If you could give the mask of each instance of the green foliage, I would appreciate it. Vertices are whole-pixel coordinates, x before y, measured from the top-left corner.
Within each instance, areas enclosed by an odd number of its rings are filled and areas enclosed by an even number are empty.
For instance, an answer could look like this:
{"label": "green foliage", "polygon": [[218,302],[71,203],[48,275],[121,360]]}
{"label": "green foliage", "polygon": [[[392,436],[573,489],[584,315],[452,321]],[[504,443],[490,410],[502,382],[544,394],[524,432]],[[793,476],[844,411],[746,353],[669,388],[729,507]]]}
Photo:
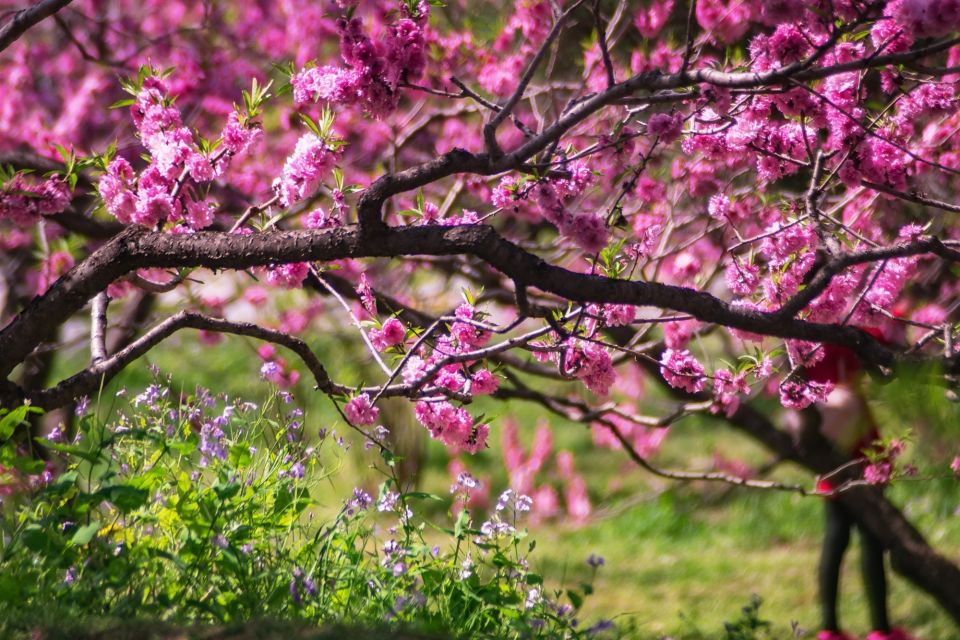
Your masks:
{"label": "green foliage", "polygon": [[[0,524],[0,636],[26,634],[44,621],[151,619],[183,623],[238,623],[258,619],[421,629],[453,636],[577,638],[588,633],[577,626],[577,612],[593,586],[547,593],[541,576],[529,569],[526,556],[534,547],[517,524],[518,510],[508,509],[481,526],[463,509],[450,529],[419,521],[411,508],[444,499],[424,492],[399,493],[391,476],[382,483],[378,502],[358,487],[345,502],[331,493],[331,477],[340,466],[343,440],[332,430],[311,446],[305,440],[300,412],[277,400],[260,406],[213,397],[207,391],[185,396],[155,383],[112,420],[84,417],[72,442],[44,440],[44,444],[63,458],[65,468],[30,495],[6,504]],[[0,418],[0,425],[8,432],[27,416],[26,408]]]}
{"label": "green foliage", "polygon": [[759,596],[753,595],[748,605],[742,608],[740,617],[733,621],[724,624],[725,634],[725,640],[758,640],[762,638],[769,638],[770,622],[759,618],[759,608],[762,602]]}

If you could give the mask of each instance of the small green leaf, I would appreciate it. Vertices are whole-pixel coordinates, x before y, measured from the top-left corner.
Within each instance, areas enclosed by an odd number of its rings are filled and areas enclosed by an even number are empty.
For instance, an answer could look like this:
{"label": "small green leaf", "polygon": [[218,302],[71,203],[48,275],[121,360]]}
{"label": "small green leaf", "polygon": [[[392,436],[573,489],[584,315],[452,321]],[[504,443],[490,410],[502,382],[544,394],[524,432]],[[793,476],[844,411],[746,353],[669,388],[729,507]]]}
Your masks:
{"label": "small green leaf", "polygon": [[78,546],[82,546],[87,544],[94,539],[97,533],[100,529],[101,525],[98,521],[94,521],[77,529],[71,539],[71,544]]}

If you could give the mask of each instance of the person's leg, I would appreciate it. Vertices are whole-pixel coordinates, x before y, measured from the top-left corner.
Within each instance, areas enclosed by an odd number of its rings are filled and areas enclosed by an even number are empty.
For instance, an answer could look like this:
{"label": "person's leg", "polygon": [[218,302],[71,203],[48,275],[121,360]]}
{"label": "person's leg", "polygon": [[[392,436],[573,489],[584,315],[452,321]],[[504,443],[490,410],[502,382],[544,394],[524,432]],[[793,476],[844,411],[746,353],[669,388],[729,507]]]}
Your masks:
{"label": "person's leg", "polygon": [[837,613],[837,605],[840,573],[843,556],[849,543],[852,520],[845,508],[838,501],[827,499],[825,503],[825,530],[818,574],[823,627],[824,630],[839,631],[839,625]]}
{"label": "person's leg", "polygon": [[880,541],[863,527],[859,527],[861,542],[861,564],[864,583],[869,606],[872,626],[875,631],[890,632],[887,609],[887,587],[884,560],[884,550]]}

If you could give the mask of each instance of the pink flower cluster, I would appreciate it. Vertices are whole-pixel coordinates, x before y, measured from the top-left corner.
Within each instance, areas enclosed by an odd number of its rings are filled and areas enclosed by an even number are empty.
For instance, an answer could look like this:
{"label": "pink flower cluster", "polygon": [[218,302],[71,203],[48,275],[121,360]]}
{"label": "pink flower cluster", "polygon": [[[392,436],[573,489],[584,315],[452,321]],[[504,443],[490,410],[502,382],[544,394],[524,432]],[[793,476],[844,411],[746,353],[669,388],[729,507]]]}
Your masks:
{"label": "pink flower cluster", "polygon": [[557,227],[561,235],[570,238],[585,251],[592,253],[598,252],[606,246],[608,239],[608,232],[604,219],[596,214],[587,213],[575,214],[568,209],[564,202],[580,194],[592,180],[592,174],[582,165],[571,167],[574,174],[570,180],[544,180],[532,187],[532,196],[542,216]]}
{"label": "pink flower cluster", "polygon": [[267,273],[267,282],[273,286],[291,289],[300,287],[309,273],[310,265],[306,262],[296,262],[269,267]]}
{"label": "pink flower cluster", "polygon": [[613,366],[612,358],[606,348],[594,342],[571,340],[567,343],[564,353],[563,365],[565,369],[562,373],[578,378],[592,392],[602,397],[608,396],[610,386],[616,381],[616,373]]}
{"label": "pink flower cluster", "polygon": [[344,407],[344,413],[349,421],[356,426],[364,426],[373,425],[377,420],[379,416],[379,409],[373,405],[369,396],[367,393],[361,393],[350,400]]}
{"label": "pink flower cluster", "polygon": [[489,426],[485,424],[475,425],[472,417],[467,410],[461,407],[455,407],[447,401],[434,402],[420,401],[415,408],[415,414],[418,421],[429,430],[432,437],[443,442],[448,446],[464,450],[472,454],[486,447],[489,433]]}
{"label": "pink flower cluster", "polygon": [[676,350],[668,348],[662,353],[660,373],[671,387],[682,389],[691,393],[697,393],[703,390],[706,384],[706,378],[703,367],[695,357],[687,350]]}
{"label": "pink flower cluster", "polygon": [[168,222],[185,221],[189,229],[202,229],[213,223],[214,215],[213,204],[191,194],[193,190],[184,186],[188,177],[198,185],[214,180],[222,174],[230,157],[247,149],[261,132],[257,125],[240,126],[237,114],[232,112],[222,136],[224,150],[213,157],[200,153],[195,144],[193,133],[182,123],[180,112],[167,97],[168,87],[165,81],[155,76],[147,76],[131,108],[131,114],[142,144],[150,154],[150,163],[137,177],[130,163],[120,156],[113,159],[100,179],[98,189],[107,211],[124,224],[134,223],[152,227]]}
{"label": "pink flower cluster", "polygon": [[903,28],[916,37],[938,37],[960,28],[960,3],[955,0],[895,0],[887,4],[885,15],[891,17]]}
{"label": "pink flower cluster", "polygon": [[322,180],[332,169],[339,154],[337,149],[330,146],[313,133],[307,133],[300,137],[292,154],[287,158],[280,176],[274,182],[273,187],[278,196],[281,205],[289,206],[314,193]]}
{"label": "pink flower cluster", "polygon": [[369,337],[374,347],[379,351],[383,351],[386,349],[403,343],[406,336],[406,331],[401,322],[395,318],[390,318],[378,329],[372,329],[369,333]]}
{"label": "pink flower cluster", "polygon": [[750,393],[750,387],[746,380],[746,372],[735,373],[725,368],[714,371],[713,382],[713,392],[715,405],[710,410],[715,413],[721,411],[728,416],[732,415],[739,406],[739,397]]}
{"label": "pink flower cluster", "polygon": [[602,308],[602,316],[605,326],[625,326],[631,324],[636,319],[637,307],[633,305],[626,304],[622,305],[616,304],[605,304]]}
{"label": "pink flower cluster", "polygon": [[644,38],[655,38],[660,32],[667,22],[674,6],[674,0],[654,0],[649,7],[639,9],[635,14],[633,23],[636,28]]}
{"label": "pink flower cluster", "polygon": [[348,68],[329,66],[303,69],[291,79],[297,105],[320,100],[347,105],[359,104],[368,114],[381,118],[396,110],[399,99],[398,89],[402,83],[416,81],[423,73],[426,62],[426,45],[424,29],[428,15],[426,3],[420,3],[424,5],[415,19],[404,17],[389,25],[382,37],[374,40],[363,29],[363,23],[359,18],[341,19],[337,25],[341,41],[341,56]]}
{"label": "pink flower cluster", "polygon": [[672,114],[662,113],[655,114],[650,117],[647,123],[647,131],[648,135],[656,137],[664,144],[670,144],[678,139],[682,132],[684,120],[683,114],[678,111]]}
{"label": "pink flower cluster", "polygon": [[780,403],[785,407],[797,410],[803,409],[816,402],[824,402],[833,390],[834,384],[828,381],[824,382],[807,381],[801,382],[788,381],[780,385]]}
{"label": "pink flower cluster", "polygon": [[710,38],[725,43],[730,43],[742,37],[749,27],[750,9],[749,4],[740,0],[701,0],[696,5],[695,16],[698,23],[703,30],[708,33]]}
{"label": "pink flower cluster", "polygon": [[751,263],[745,263],[734,257],[725,269],[725,281],[729,289],[736,295],[745,296],[752,294],[757,287],[760,281],[759,272],[759,267]]}
{"label": "pink flower cluster", "polygon": [[35,224],[41,215],[51,215],[63,211],[70,202],[71,191],[67,184],[56,178],[49,178],[37,183],[28,182],[19,172],[5,184],[0,185],[0,220],[8,220],[21,227],[28,227]]}

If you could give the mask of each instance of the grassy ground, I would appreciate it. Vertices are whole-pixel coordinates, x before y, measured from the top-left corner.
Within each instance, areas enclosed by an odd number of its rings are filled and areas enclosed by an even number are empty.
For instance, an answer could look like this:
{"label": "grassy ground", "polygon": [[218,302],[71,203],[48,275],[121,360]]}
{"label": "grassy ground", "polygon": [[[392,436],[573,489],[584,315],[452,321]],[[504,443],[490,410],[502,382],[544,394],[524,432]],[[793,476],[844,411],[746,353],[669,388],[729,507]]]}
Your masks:
{"label": "grassy ground", "polygon": [[[620,616],[633,622],[637,638],[722,638],[723,622],[736,618],[753,593],[763,597],[761,616],[775,623],[774,638],[792,637],[791,623],[815,632],[818,619],[815,579],[822,516],[820,500],[787,494],[667,483],[630,466],[621,452],[596,450],[582,426],[556,423],[557,446],[572,450],[589,483],[597,517],[577,528],[559,521],[542,525],[531,531],[538,544],[533,558],[554,586],[579,583],[591,575],[585,560],[591,552],[605,557],[606,565],[599,571],[595,594],[586,603],[588,618]],[[209,350],[187,340],[176,350],[157,351],[153,360],[189,390],[195,383],[247,397],[263,396],[264,386],[255,379],[258,365],[241,341]],[[892,386],[877,392],[876,409],[886,421],[916,426],[917,455],[943,458],[952,447],[955,410],[942,405],[942,396],[928,396],[913,388]],[[891,494],[938,549],[960,561],[960,518],[954,513],[960,503],[960,482],[944,480],[898,484]],[[657,461],[664,467],[708,469],[715,452],[761,465],[768,456],[750,441],[714,422],[686,421],[675,427]],[[891,617],[923,640],[955,638],[960,632],[934,602],[898,576],[891,577]],[[841,617],[850,630],[864,636],[869,627],[859,575],[856,542],[844,567]],[[450,483],[445,470],[446,454],[439,446],[428,446],[422,486],[442,494]],[[468,462],[473,470],[490,477],[495,492],[507,485],[497,454],[499,439],[494,421],[493,449]],[[308,431],[335,420],[328,403],[303,385],[298,395],[308,408]],[[364,469],[371,461],[355,446],[346,472],[339,475],[332,490],[344,496],[353,482],[364,483]],[[530,405],[488,406],[487,415],[516,416],[528,438],[541,412]],[[134,391],[144,388],[149,378],[145,366],[136,366],[120,381]],[[775,477],[810,482],[810,477],[793,467],[776,470]],[[185,371],[184,362],[204,364]],[[324,360],[343,362],[346,354]]]}

